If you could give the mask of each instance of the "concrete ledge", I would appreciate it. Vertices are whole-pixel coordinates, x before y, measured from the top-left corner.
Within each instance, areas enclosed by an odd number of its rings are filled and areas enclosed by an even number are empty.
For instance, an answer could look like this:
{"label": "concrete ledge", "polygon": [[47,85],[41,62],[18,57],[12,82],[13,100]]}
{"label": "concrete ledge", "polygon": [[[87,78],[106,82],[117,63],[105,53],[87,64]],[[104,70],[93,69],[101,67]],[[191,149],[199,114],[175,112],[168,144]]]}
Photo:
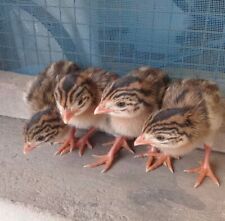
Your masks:
{"label": "concrete ledge", "polygon": [[0,74],[0,115],[18,118],[27,119],[29,118],[30,114],[26,105],[23,99],[25,91],[26,91],[28,82],[32,80],[34,78],[33,77],[25,75],[18,74],[11,72],[7,72],[1,71]]}
{"label": "concrete ledge", "polygon": [[[110,139],[100,134],[96,134],[92,141],[95,149],[86,151],[83,157],[79,157],[77,151],[61,157],[52,156],[56,148],[45,146],[37,149],[27,156],[24,156],[22,152],[22,142],[21,131],[24,121],[5,117],[0,117],[0,172],[1,176],[0,183],[0,198],[7,199],[18,208],[17,202],[21,203],[32,210],[32,214],[36,213],[36,208],[46,214],[52,214],[56,221],[59,215],[74,221],[162,221],[166,220],[205,221],[213,221],[225,220],[225,202],[224,198],[225,186],[225,178],[224,174],[225,162],[225,154],[213,153],[211,160],[213,167],[221,182],[220,189],[207,178],[201,187],[194,189],[193,186],[197,175],[185,174],[182,170],[196,166],[203,156],[203,152],[197,150],[179,160],[174,161],[175,174],[170,173],[166,167],[162,167],[150,173],[145,173],[145,159],[134,159],[132,154],[124,150],[119,154],[119,159],[108,173],[101,174],[102,167],[93,169],[84,168],[81,166],[94,161],[92,154],[101,154],[106,153],[107,149],[99,144]],[[11,213],[18,217],[17,210],[8,208],[8,213],[0,219],[2,221],[10,221]],[[144,148],[136,148],[137,153],[143,152]],[[0,202],[0,215],[4,212]],[[29,220],[35,221],[37,219],[34,218]],[[20,221],[19,218],[12,221]],[[25,217],[21,221],[26,221]]]}
{"label": "concrete ledge", "polygon": [[[15,118],[28,119],[30,115],[28,108],[23,99],[24,95],[25,90],[26,91],[28,83],[33,80],[34,77],[25,75],[8,72],[1,71],[0,74],[0,115],[11,117]],[[225,128],[222,129],[224,130],[220,132],[217,136],[216,142],[214,146],[213,145],[213,150],[224,152],[225,152],[225,146],[224,148],[225,138],[224,134],[225,132]]]}

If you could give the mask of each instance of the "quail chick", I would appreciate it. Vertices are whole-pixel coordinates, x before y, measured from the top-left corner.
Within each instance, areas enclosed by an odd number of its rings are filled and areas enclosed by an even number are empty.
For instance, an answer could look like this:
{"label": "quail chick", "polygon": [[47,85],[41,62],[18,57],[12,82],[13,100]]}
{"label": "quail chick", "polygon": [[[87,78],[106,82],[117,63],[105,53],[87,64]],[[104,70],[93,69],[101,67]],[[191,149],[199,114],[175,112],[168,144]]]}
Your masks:
{"label": "quail chick", "polygon": [[82,137],[78,140],[72,148],[64,145],[58,149],[57,153],[63,154],[67,152],[72,151],[75,147],[79,148],[79,154],[82,155],[84,151],[86,146],[93,148],[92,147],[89,141],[89,139],[93,134],[98,126],[103,117],[102,115],[94,116],[94,111],[101,98],[102,92],[107,85],[113,81],[118,77],[116,74],[108,72],[102,69],[98,68],[88,68],[80,73],[79,75],[68,75],[61,79],[61,80],[57,85],[55,91],[55,98],[57,105],[59,111],[65,124],[71,125],[81,129],[88,129],[87,133]]}
{"label": "quail chick", "polygon": [[42,72],[33,80],[28,89],[28,91],[25,96],[25,101],[29,106],[32,112],[34,113],[44,109],[49,106],[53,106],[52,107],[56,106],[54,96],[54,90],[58,81],[63,77],[66,75],[73,73],[77,73],[81,70],[80,69],[77,64],[74,63],[70,61],[61,61],[55,62],[47,66],[45,70]]}
{"label": "quail chick", "polygon": [[[85,167],[94,167],[105,164],[104,172],[110,168],[116,155],[122,147],[124,147],[132,152],[125,139],[132,139],[140,135],[143,124],[149,114],[155,111],[159,108],[168,80],[167,75],[160,70],[148,67],[141,67],[134,70],[127,75],[118,79],[105,89],[102,96],[101,101],[95,110],[95,114],[107,114],[109,115],[105,130],[106,132],[111,133],[116,136],[115,142],[114,143],[108,154],[101,156],[97,156],[98,158],[96,163],[86,165]],[[107,131],[107,128],[111,128],[111,131]]]}
{"label": "quail chick", "polygon": [[41,144],[50,142],[52,143],[56,142],[58,143],[59,142],[66,137],[71,129],[68,125],[64,124],[58,111],[54,108],[49,107],[36,113],[32,116],[28,123],[27,122],[24,128],[24,143],[25,141],[24,150],[24,154],[25,154],[31,151],[35,148],[41,145]]}
{"label": "quail chick", "polygon": [[186,172],[198,173],[199,175],[195,184],[194,187],[198,187],[202,182],[206,176],[210,177],[218,186],[219,184],[218,178],[214,174],[209,161],[211,150],[215,136],[222,124],[224,111],[219,90],[215,83],[207,80],[187,79],[174,82],[166,91],[163,101],[162,109],[152,114],[144,124],[142,135],[135,140],[135,144],[149,144],[160,149],[162,153],[158,155],[158,161],[151,166],[150,170],[154,169],[162,164],[163,162],[168,161],[168,156],[177,156],[184,155],[200,145],[204,143],[205,153],[204,160],[200,167],[188,170]]}
{"label": "quail chick", "polygon": [[[75,63],[68,61],[59,61],[49,65],[44,71],[39,74],[31,84],[27,93],[25,99],[31,110],[31,112],[35,113],[27,123],[25,126],[24,134],[25,140],[24,149],[24,153],[31,151],[36,145],[45,142],[51,142],[55,139],[53,135],[57,135],[59,138],[59,134],[54,131],[56,130],[59,132],[63,131],[62,135],[67,131],[69,127],[65,125],[59,117],[56,112],[56,105],[54,97],[54,90],[57,83],[62,77],[70,73],[76,73],[79,71],[79,67]],[[46,126],[45,121],[47,121],[47,130],[49,134],[45,133]],[[70,134],[72,134],[75,129],[71,128]],[[57,124],[52,118],[58,121]],[[32,133],[35,131],[35,135]]]}

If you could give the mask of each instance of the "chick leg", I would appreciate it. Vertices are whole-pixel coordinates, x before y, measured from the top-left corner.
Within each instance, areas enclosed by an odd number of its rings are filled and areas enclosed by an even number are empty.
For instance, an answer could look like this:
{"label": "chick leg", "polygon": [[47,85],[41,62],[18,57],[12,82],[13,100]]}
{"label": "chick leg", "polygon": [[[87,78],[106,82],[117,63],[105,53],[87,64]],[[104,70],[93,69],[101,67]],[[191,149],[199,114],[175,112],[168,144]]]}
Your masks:
{"label": "chick leg", "polygon": [[133,153],[133,151],[128,145],[124,137],[120,137],[116,138],[114,143],[109,152],[105,155],[93,155],[99,159],[94,163],[85,165],[84,167],[92,168],[105,164],[105,168],[101,171],[103,173],[110,169],[110,167],[111,167],[116,155],[123,147]]}
{"label": "chick leg", "polygon": [[74,127],[72,127],[69,134],[68,138],[64,141],[63,145],[59,147],[55,154],[56,155],[60,154],[61,155],[62,155],[71,151],[71,149],[75,149],[74,148],[76,140],[75,135],[74,137],[76,130]]}
{"label": "chick leg", "polygon": [[155,147],[150,146],[147,152],[136,155],[134,158],[142,158],[146,157],[148,158],[146,164],[146,172],[148,172],[151,165],[152,165],[154,158],[153,154],[156,153],[157,153],[157,151]]}
{"label": "chick leg", "polygon": [[149,153],[149,155],[151,155],[157,158],[157,159],[154,163],[154,164],[149,167],[146,171],[147,172],[151,171],[155,169],[164,164],[172,173],[174,172],[172,163],[172,159],[171,156],[168,155],[164,153],[160,153],[152,152],[154,153]]}
{"label": "chick leg", "polygon": [[85,135],[80,138],[79,139],[75,144],[75,147],[79,148],[79,155],[82,156],[85,150],[86,146],[87,146],[91,149],[92,149],[92,145],[90,144],[89,139],[96,131],[96,128],[93,127],[89,129]]}
{"label": "chick leg", "polygon": [[101,144],[103,145],[101,146],[110,146],[114,144],[114,141],[109,141]]}
{"label": "chick leg", "polygon": [[196,182],[194,186],[196,188],[201,185],[206,176],[210,177],[215,184],[219,186],[219,182],[218,179],[214,173],[210,165],[209,158],[211,154],[211,149],[209,145],[204,144],[205,152],[205,154],[203,162],[200,167],[190,169],[186,170],[184,170],[184,172],[191,173],[198,173],[199,175]]}
{"label": "chick leg", "polygon": [[[124,141],[122,145],[122,147],[123,147],[132,153],[134,153],[134,152],[129,146],[125,138]],[[115,141],[110,141],[103,143],[102,146],[108,146],[113,145]]]}

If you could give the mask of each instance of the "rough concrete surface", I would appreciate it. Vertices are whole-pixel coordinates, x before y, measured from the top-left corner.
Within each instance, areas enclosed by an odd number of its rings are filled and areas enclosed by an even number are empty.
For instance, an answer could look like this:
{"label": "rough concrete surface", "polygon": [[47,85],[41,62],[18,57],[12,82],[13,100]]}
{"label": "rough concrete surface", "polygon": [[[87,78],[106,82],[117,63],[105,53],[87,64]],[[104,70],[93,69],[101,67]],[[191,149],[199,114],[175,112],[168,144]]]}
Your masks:
{"label": "rough concrete surface", "polygon": [[68,219],[57,214],[52,215],[52,214],[47,211],[44,211],[39,209],[32,206],[25,206],[21,203],[16,202],[4,199],[0,199],[0,220],[3,221],[71,221],[71,219]]}
{"label": "rough concrete surface", "polygon": [[[72,220],[77,221],[95,220],[98,221],[160,221],[168,220],[219,221],[225,220],[225,154],[213,153],[211,160],[215,169],[216,173],[220,178],[221,184],[219,188],[208,179],[198,189],[194,189],[195,175],[183,174],[183,170],[197,165],[202,158],[204,152],[197,150],[185,157],[175,162],[175,174],[171,174],[164,166],[150,173],[146,173],[144,168],[145,164],[145,160],[141,159],[134,159],[132,155],[124,150],[121,153],[118,160],[110,171],[105,174],[101,174],[101,167],[94,169],[83,168],[82,165],[94,161],[92,154],[105,153],[108,148],[101,147],[99,143],[106,140],[104,135],[97,134],[93,140],[95,149],[86,151],[84,157],[79,157],[77,151],[61,157],[53,155],[55,148],[46,146],[41,147],[25,157],[22,152],[22,129],[24,121],[5,117],[0,117],[0,169],[1,173],[0,180],[0,197],[12,201],[35,207],[53,214],[58,214]],[[145,148],[136,148],[137,152],[141,152]]]}
{"label": "rough concrete surface", "polygon": [[27,119],[30,116],[27,105],[25,105],[23,98],[28,86],[29,82],[33,80],[35,78],[34,77],[26,75],[17,74],[12,72],[0,71],[0,115],[19,118]]}

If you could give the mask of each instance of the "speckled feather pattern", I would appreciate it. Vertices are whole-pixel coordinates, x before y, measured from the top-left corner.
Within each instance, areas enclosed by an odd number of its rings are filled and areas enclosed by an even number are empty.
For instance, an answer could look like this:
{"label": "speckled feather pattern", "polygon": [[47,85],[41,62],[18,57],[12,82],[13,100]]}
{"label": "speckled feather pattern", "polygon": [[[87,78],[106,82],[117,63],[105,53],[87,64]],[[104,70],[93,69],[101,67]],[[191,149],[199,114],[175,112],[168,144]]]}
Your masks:
{"label": "speckled feather pattern", "polygon": [[[71,119],[70,124],[79,128],[86,129],[93,126],[98,127],[98,126],[102,119],[102,115],[94,115],[94,110],[100,101],[102,94],[103,90],[116,79],[119,77],[114,73],[108,72],[100,68],[89,68],[80,72],[80,74],[76,76],[65,76],[57,85],[55,92],[55,97],[60,107],[64,109],[68,108],[69,109],[74,106],[74,103],[78,100],[82,100],[82,104],[76,108],[80,109],[80,113],[75,116]],[[81,111],[83,107],[86,111]]]}
{"label": "speckled feather pattern", "polygon": [[63,123],[60,115],[57,110],[55,101],[54,96],[54,90],[56,85],[60,80],[64,76],[70,74],[79,74],[80,69],[75,63],[68,61],[59,61],[49,65],[49,66],[34,79],[30,86],[26,95],[25,99],[28,104],[33,115],[25,125],[24,130],[24,137],[25,143],[29,143],[38,144],[44,142],[53,142],[59,139],[64,137],[69,131],[69,127]]}
{"label": "speckled feather pattern", "polygon": [[166,74],[161,70],[148,67],[142,67],[132,71],[129,74],[118,79],[105,89],[102,96],[101,102],[110,102],[115,105],[118,103],[123,103],[126,105],[122,108],[120,108],[121,116],[118,113],[117,116],[111,115],[108,120],[108,127],[112,129],[115,134],[133,138],[139,135],[144,122],[148,115],[156,110],[160,107],[162,98],[168,82],[168,78]]}
{"label": "speckled feather pattern", "polygon": [[[212,145],[216,133],[222,125],[224,112],[220,94],[218,86],[213,82],[207,80],[193,79],[186,79],[184,80],[178,80],[172,83],[166,90],[162,105],[162,109],[153,114],[145,123],[143,130],[144,133],[151,134],[155,136],[158,134],[163,134],[168,138],[164,141],[164,143],[168,142],[168,146],[161,147],[162,150],[173,155],[181,155],[192,150],[192,149],[205,142],[210,145]],[[183,138],[182,139],[183,134],[189,140],[183,145],[175,147],[178,142],[182,142]],[[175,145],[170,145],[173,141]],[[166,140],[170,139],[170,143]]]}
{"label": "speckled feather pattern", "polygon": [[69,61],[59,61],[49,65],[46,69],[37,76],[30,85],[28,89],[28,91],[25,97],[25,99],[29,105],[32,112],[36,112],[45,108],[49,106],[55,106],[55,102],[53,92],[54,94],[54,89],[59,80],[64,76],[68,74],[74,73],[78,73],[80,69],[77,64],[74,63]]}

